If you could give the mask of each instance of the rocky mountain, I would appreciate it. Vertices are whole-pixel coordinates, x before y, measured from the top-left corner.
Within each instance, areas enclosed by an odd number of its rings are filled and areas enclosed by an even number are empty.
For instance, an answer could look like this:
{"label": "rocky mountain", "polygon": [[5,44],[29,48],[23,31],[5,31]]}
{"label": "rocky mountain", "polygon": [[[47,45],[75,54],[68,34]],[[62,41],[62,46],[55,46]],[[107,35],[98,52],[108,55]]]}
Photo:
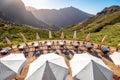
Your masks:
{"label": "rocky mountain", "polygon": [[107,7],[100,12],[96,14],[98,15],[107,14],[113,13],[119,11],[120,11],[120,6],[115,5],[113,6]]}
{"label": "rocky mountain", "polygon": [[96,42],[100,42],[100,41],[104,35],[108,35],[107,44],[105,45],[116,46],[120,43],[120,6],[118,6],[114,5],[114,6],[107,7],[100,12],[96,15],[92,17],[91,17],[84,21],[80,23],[73,26],[70,26],[66,28],[61,29],[65,32],[66,32],[66,36],[67,35],[73,34],[73,31],[77,30],[75,31],[79,32],[78,34],[79,39],[85,39],[85,36],[82,36],[89,33],[90,31],[91,35],[91,41],[94,42],[92,41]]}
{"label": "rocky mountain", "polygon": [[21,0],[0,0],[0,14],[1,12],[0,18],[1,18],[7,21],[16,23],[20,24],[24,24],[32,26],[39,28],[47,29],[51,29],[54,27],[51,27],[43,22],[37,19],[36,20],[36,16],[35,18],[34,15],[30,12],[26,10],[25,6]]}
{"label": "rocky mountain", "polygon": [[54,25],[60,27],[61,28],[62,27],[66,27],[66,26],[75,24],[84,20],[94,15],[89,14],[78,9],[71,6],[72,7],[62,8],[58,10],[54,9],[40,9],[38,10],[31,7],[27,7],[27,10],[32,12],[35,17],[40,20],[41,20],[46,23],[50,25]]}

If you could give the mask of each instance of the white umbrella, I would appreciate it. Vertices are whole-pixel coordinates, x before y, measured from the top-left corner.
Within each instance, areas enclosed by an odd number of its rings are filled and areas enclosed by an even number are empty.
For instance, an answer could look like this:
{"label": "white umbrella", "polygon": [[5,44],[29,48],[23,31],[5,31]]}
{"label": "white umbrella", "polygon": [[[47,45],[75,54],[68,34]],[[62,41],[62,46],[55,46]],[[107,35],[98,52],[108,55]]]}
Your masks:
{"label": "white umbrella", "polygon": [[105,35],[102,40],[101,43],[101,44],[105,44],[107,37],[107,35]]}
{"label": "white umbrella", "polygon": [[40,37],[38,33],[36,33],[36,38],[39,42],[40,38]]}
{"label": "white umbrella", "polygon": [[64,40],[65,36],[63,31],[61,34],[61,39]]}
{"label": "white umbrella", "polygon": [[89,42],[90,40],[90,33],[88,33],[86,37],[86,41]]}
{"label": "white umbrella", "polygon": [[83,54],[75,54],[71,61],[70,60],[70,64],[72,71],[72,75],[74,78],[74,80],[112,80],[113,74],[109,67],[106,66],[101,59],[95,57],[89,54],[85,53]]}
{"label": "white umbrella", "polygon": [[27,76],[26,76],[25,80],[65,80],[66,77],[68,73],[68,69],[67,65],[66,65],[63,57],[53,53],[49,53],[51,54],[46,54],[42,55],[32,63],[30,65]]}
{"label": "white umbrella", "polygon": [[12,48],[12,44],[8,37],[5,37],[6,41],[10,48],[14,51],[13,46]]}
{"label": "white umbrella", "polygon": [[8,45],[12,45],[11,41],[7,38],[9,37],[5,37],[6,41]]}
{"label": "white umbrella", "polygon": [[10,80],[16,77],[16,75],[20,73],[23,66],[24,66],[26,59],[23,54],[11,54],[5,57],[1,58],[0,59],[0,80]]}
{"label": "white umbrella", "polygon": [[50,30],[49,33],[49,38],[52,38],[52,34]]}
{"label": "white umbrella", "polygon": [[76,39],[77,38],[76,31],[74,31],[73,38],[74,39]]}
{"label": "white umbrella", "polygon": [[120,66],[120,53],[118,52],[114,52],[114,53],[110,55],[110,57],[115,64],[119,66]]}
{"label": "white umbrella", "polygon": [[22,38],[25,44],[26,43],[27,43],[26,37],[21,33]]}

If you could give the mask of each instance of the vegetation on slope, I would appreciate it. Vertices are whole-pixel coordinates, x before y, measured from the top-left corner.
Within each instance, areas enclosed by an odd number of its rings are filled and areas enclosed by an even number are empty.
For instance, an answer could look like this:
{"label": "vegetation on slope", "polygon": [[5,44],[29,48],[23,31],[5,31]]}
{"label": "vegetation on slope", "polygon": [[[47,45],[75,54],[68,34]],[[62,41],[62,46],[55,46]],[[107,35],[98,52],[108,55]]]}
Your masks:
{"label": "vegetation on slope", "polygon": [[[114,7],[106,8],[101,12],[97,14],[97,15],[90,18],[78,24],[70,26],[66,28],[64,28],[57,32],[52,32],[53,38],[51,39],[60,39],[60,34],[62,30],[65,33],[66,37],[66,39],[72,39],[73,33],[76,29],[77,33],[77,40],[85,40],[86,35],[90,32],[91,34],[91,42],[93,42],[100,43],[100,42],[102,39],[104,35],[108,35],[107,39],[107,43],[104,45],[113,46],[117,46],[120,42],[120,7],[112,6]],[[33,27],[23,25],[13,24],[0,20],[0,47],[6,46],[7,45],[5,40],[5,36],[9,36],[8,37],[12,42],[14,44],[18,44],[22,42],[22,39],[20,33],[23,33],[26,37],[28,41],[32,41],[36,40],[35,34],[37,33],[35,32],[38,32],[41,38],[41,40],[48,40],[48,31],[46,30],[42,30],[35,28],[31,28]]]}
{"label": "vegetation on slope", "polygon": [[[7,46],[5,38],[6,36],[10,39],[14,46],[14,44],[19,44],[23,42],[22,39],[22,35],[21,37],[20,33],[23,33],[25,36],[28,42],[33,41],[37,40],[36,39],[36,32],[38,32],[41,38],[41,40],[49,39],[48,38],[48,32],[50,31],[45,30],[37,29],[39,28],[34,28],[30,26],[21,25],[8,23],[9,22],[5,22],[1,20],[0,21],[0,47]],[[57,37],[57,35],[55,35],[54,31],[53,33],[54,37]]]}
{"label": "vegetation on slope", "polygon": [[[117,46],[120,42],[120,7],[118,6],[112,6],[108,8],[106,8],[101,12],[97,14],[97,15],[90,18],[86,20],[81,23],[77,24],[73,26],[69,26],[69,27],[63,29],[64,32],[68,32],[65,34],[73,34],[73,30],[74,31],[76,30],[78,33],[78,39],[82,39],[83,40],[85,39],[85,35],[90,32],[91,34],[91,41],[96,42],[100,42],[100,41],[104,35],[108,35],[107,41],[106,45],[113,46]],[[69,36],[67,37],[71,37],[73,36]]]}

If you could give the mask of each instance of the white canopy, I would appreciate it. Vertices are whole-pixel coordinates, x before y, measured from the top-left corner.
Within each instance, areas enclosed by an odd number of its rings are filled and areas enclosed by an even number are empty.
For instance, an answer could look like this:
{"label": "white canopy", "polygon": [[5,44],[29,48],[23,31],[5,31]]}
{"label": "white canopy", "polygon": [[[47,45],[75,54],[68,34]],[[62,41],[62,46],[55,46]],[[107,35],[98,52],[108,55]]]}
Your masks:
{"label": "white canopy", "polygon": [[114,53],[110,55],[110,57],[115,64],[119,66],[120,66],[120,53],[118,52],[114,52]]}
{"label": "white canopy", "polygon": [[49,38],[52,38],[52,33],[53,32],[49,31]]}
{"label": "white canopy", "polygon": [[98,58],[95,57],[89,54],[85,53],[83,54],[75,54],[71,61],[70,60],[70,64],[72,71],[72,75],[74,78],[74,80],[112,80],[113,74],[111,70],[109,70],[111,69],[107,67],[103,62],[103,61]]}
{"label": "white canopy", "polygon": [[76,39],[77,38],[76,31],[74,31],[73,38],[74,39]]}
{"label": "white canopy", "polygon": [[28,73],[25,79],[26,80],[65,80],[66,77],[68,73],[68,69],[67,65],[66,65],[63,57],[53,53],[48,53],[50,54],[46,54],[42,55],[33,62],[31,63],[29,68]]}
{"label": "white canopy", "polygon": [[19,74],[21,70],[24,65],[24,64],[26,60],[26,59],[22,53],[18,54],[11,54],[7,56],[0,59],[0,80],[9,80],[13,79],[16,75],[18,72]]}

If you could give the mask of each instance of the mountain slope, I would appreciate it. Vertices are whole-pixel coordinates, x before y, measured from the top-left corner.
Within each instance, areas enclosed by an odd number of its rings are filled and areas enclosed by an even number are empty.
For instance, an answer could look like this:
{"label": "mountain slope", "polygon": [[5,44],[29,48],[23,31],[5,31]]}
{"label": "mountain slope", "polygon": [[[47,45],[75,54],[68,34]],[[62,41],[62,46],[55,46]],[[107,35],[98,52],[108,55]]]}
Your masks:
{"label": "mountain slope", "polygon": [[31,12],[27,11],[22,1],[20,0],[0,0],[0,13],[2,13],[2,15],[0,17],[5,20],[7,21],[14,22],[20,24],[24,24],[29,25],[40,28],[47,29],[51,29],[51,27],[43,22],[35,18]]}
{"label": "mountain slope", "polygon": [[72,31],[76,30],[81,33],[78,33],[80,39],[82,39],[86,37],[82,35],[85,34],[89,32],[93,33],[92,34],[91,39],[96,42],[100,42],[100,41],[105,34],[109,35],[108,36],[107,43],[107,45],[118,46],[116,45],[120,43],[120,37],[119,39],[120,35],[120,6],[110,6],[112,7],[108,7],[106,8],[102,11],[97,14],[97,15],[90,18],[76,25],[67,27],[68,28],[64,28],[63,31],[67,32],[69,32],[65,34],[73,34],[70,32],[74,32]]}
{"label": "mountain slope", "polygon": [[84,20],[92,16],[93,15],[84,12],[78,9],[73,7],[69,7],[57,10],[55,9],[50,9],[52,10],[47,9],[43,9],[37,10],[31,7],[28,7],[27,10],[31,11],[37,19],[41,20],[48,24],[53,25],[60,27],[65,27],[66,26],[75,24]]}
{"label": "mountain slope", "polygon": [[28,26],[18,24],[14,24],[7,22],[4,21],[0,19],[0,48],[7,45],[5,39],[6,36],[8,36],[8,37],[12,42],[14,44],[19,44],[23,42],[22,39],[21,35],[19,34],[22,33],[25,35],[25,36],[27,40],[28,41],[32,41],[36,40],[35,34],[37,33],[35,32],[38,32],[42,40],[43,39],[47,39],[48,37],[48,31],[46,30],[42,30],[38,28],[35,28]]}

